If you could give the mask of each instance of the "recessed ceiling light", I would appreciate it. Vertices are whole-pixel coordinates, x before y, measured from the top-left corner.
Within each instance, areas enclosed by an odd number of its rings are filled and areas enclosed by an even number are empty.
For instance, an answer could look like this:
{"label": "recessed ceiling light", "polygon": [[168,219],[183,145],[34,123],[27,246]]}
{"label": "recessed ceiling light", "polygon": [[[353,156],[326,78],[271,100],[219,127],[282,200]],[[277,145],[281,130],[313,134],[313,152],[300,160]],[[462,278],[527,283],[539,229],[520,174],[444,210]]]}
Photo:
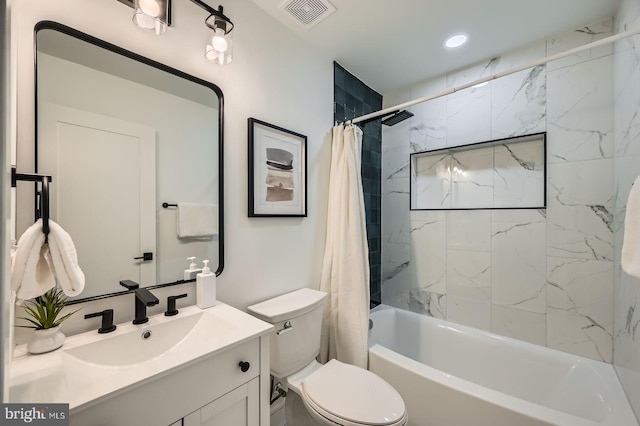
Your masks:
{"label": "recessed ceiling light", "polygon": [[443,44],[448,48],[456,48],[461,46],[466,43],[468,39],[467,35],[462,33],[458,33],[453,35],[446,39],[445,43]]}

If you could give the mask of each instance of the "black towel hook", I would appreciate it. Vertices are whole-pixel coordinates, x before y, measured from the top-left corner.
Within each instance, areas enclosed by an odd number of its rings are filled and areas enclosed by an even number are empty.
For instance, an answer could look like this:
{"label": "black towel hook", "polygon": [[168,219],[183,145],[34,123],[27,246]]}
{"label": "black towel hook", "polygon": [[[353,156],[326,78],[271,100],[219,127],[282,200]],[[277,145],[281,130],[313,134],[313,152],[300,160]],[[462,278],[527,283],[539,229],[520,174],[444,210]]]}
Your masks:
{"label": "black towel hook", "polygon": [[43,233],[45,234],[45,243],[49,242],[48,241],[50,212],[49,189],[49,185],[52,181],[52,176],[40,174],[27,174],[17,173],[16,168],[12,166],[11,173],[11,186],[15,188],[18,181],[41,182],[41,187],[39,205],[37,209],[36,220],[42,218]]}

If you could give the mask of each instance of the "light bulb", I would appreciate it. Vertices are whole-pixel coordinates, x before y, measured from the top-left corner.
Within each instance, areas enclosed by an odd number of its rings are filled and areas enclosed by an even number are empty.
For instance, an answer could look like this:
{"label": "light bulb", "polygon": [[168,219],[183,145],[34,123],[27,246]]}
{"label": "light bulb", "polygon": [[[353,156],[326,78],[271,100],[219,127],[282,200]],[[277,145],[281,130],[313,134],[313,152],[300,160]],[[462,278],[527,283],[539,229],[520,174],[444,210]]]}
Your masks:
{"label": "light bulb", "polygon": [[228,43],[225,37],[224,31],[220,28],[216,28],[215,34],[212,38],[212,45],[214,49],[218,52],[225,52],[228,48]]}
{"label": "light bulb", "polygon": [[159,3],[155,0],[139,0],[139,7],[146,15],[154,17],[158,17],[160,14],[160,7]]}
{"label": "light bulb", "polygon": [[206,59],[210,61],[214,61],[218,56],[218,52],[214,49],[212,45],[208,44],[206,47],[205,55]]}
{"label": "light bulb", "polygon": [[134,17],[134,21],[140,28],[147,29],[152,29],[155,27],[155,23],[156,23],[154,18],[147,15],[138,13]]}

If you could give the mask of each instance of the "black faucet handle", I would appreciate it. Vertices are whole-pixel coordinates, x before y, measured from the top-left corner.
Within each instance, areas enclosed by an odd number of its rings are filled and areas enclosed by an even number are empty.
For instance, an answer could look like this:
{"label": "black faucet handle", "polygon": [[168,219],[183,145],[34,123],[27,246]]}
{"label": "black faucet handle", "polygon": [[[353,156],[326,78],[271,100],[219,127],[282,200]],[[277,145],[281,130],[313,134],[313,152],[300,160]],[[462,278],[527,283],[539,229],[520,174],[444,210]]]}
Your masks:
{"label": "black faucet handle", "polygon": [[176,300],[179,299],[187,297],[188,293],[186,293],[178,295],[170,296],[167,299],[167,311],[163,314],[166,316],[172,316],[177,315],[179,311],[176,308]]}
{"label": "black faucet handle", "polygon": [[102,311],[89,314],[87,314],[83,317],[86,319],[98,317],[102,317],[102,326],[98,329],[98,333],[103,334],[111,332],[116,330],[116,325],[113,324],[113,316],[114,312],[113,309],[107,309]]}
{"label": "black faucet handle", "polygon": [[135,290],[139,288],[139,284],[131,280],[122,280],[118,283],[122,286],[126,288],[128,289],[126,290]]}

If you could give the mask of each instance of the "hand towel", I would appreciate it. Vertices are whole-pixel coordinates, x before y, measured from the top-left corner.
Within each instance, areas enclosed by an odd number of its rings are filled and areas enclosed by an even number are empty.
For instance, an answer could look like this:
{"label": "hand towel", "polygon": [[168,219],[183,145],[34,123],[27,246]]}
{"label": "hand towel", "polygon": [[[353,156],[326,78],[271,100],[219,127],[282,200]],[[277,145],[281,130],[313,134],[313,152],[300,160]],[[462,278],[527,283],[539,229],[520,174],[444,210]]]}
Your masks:
{"label": "hand towel", "polygon": [[16,294],[17,299],[24,300],[35,298],[45,293],[55,286],[55,278],[48,259],[49,248],[45,243],[45,236],[42,229],[42,220],[40,219],[23,233],[18,242],[16,251],[12,259],[10,282],[11,288]]}
{"label": "hand towel", "polygon": [[218,211],[215,204],[187,203],[177,203],[177,233],[179,238],[202,237],[210,237],[218,233]]}
{"label": "hand towel", "polygon": [[628,274],[640,278],[640,175],[635,181],[630,191],[626,207],[625,224],[621,262],[622,269]]}
{"label": "hand towel", "polygon": [[69,234],[59,225],[55,222],[49,219],[49,234],[48,241],[51,263],[51,268],[59,286],[67,296],[71,297],[79,295],[83,291],[85,283],[85,276],[78,264],[77,252],[74,244]]}

